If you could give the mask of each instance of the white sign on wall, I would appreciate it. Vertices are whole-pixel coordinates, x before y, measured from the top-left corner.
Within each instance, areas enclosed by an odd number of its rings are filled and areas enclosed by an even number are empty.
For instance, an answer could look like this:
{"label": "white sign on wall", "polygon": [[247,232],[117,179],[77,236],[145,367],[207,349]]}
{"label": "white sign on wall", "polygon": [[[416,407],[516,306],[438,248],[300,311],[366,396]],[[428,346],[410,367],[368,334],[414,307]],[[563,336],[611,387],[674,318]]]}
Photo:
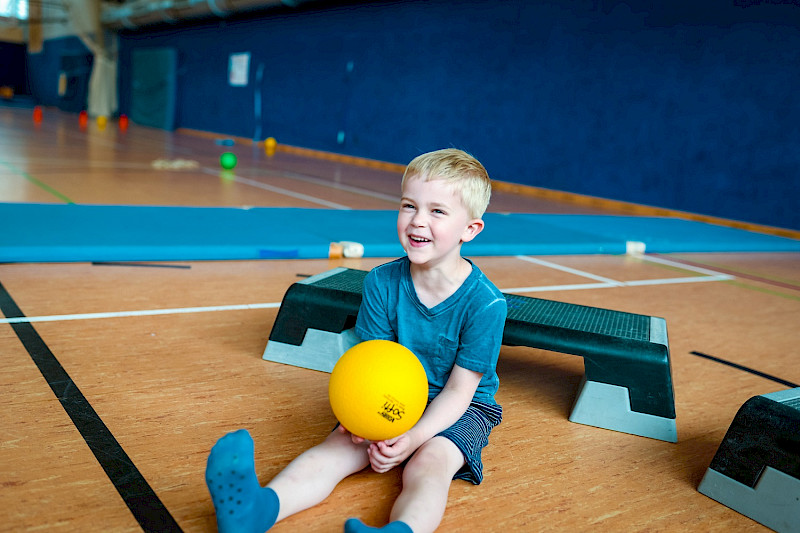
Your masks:
{"label": "white sign on wall", "polygon": [[243,53],[235,53],[230,55],[229,64],[229,85],[234,86],[243,87],[248,85],[249,72],[250,54],[248,51]]}

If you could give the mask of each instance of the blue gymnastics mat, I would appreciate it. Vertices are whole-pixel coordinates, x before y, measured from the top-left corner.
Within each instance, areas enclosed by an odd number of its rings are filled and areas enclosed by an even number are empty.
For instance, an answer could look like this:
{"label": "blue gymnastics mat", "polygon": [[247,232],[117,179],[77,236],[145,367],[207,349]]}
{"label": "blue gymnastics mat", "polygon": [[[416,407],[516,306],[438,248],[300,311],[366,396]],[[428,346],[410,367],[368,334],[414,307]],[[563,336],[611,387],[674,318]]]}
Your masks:
{"label": "blue gymnastics mat", "polygon": [[[0,203],[0,214],[5,225],[0,236],[0,262],[160,261],[328,258],[330,242],[354,241],[364,244],[366,257],[394,257],[404,254],[396,239],[396,211],[278,208],[179,207]],[[464,246],[466,256],[601,254],[624,254],[627,241],[645,242],[647,252],[771,252],[800,251],[800,241],[709,224],[671,218],[586,215],[516,214],[487,213],[484,219],[487,227],[475,240]]]}

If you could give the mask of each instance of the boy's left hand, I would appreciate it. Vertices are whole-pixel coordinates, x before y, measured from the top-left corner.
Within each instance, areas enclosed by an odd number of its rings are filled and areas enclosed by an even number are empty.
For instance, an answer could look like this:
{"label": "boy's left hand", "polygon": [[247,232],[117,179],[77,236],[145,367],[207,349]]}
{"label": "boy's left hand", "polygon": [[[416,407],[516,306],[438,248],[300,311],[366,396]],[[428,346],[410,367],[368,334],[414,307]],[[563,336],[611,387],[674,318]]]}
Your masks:
{"label": "boy's left hand", "polygon": [[370,463],[373,470],[378,473],[384,473],[399,465],[409,457],[415,451],[411,437],[407,433],[385,441],[372,442],[369,447],[368,454]]}

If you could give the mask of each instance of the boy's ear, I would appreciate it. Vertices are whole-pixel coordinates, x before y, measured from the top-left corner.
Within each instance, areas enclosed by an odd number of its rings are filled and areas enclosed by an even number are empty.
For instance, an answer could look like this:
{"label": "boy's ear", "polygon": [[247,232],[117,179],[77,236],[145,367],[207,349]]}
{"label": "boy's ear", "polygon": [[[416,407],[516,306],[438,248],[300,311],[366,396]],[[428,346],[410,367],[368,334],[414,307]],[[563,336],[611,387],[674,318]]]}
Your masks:
{"label": "boy's ear", "polygon": [[475,238],[484,228],[484,221],[479,218],[470,220],[464,231],[462,235],[462,242],[468,242]]}

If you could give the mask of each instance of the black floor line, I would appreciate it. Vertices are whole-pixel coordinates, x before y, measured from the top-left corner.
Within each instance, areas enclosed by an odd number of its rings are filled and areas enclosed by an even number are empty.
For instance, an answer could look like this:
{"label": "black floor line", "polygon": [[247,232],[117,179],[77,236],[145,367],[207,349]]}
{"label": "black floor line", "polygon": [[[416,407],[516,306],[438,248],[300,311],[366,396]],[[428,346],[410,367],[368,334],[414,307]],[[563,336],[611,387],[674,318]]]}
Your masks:
{"label": "black floor line", "polygon": [[800,387],[800,385],[794,383],[759,371],[754,369],[700,352],[696,351],[692,351],[691,354],[707,359],[741,370],[745,371],[750,373],[776,382],[791,388],[795,388]]}
{"label": "black floor line", "polygon": [[[180,527],[128,456],[121,446],[29,321],[11,324],[14,331],[80,433],[126,504],[145,532],[181,532]],[[8,318],[21,318],[25,316],[4,286],[0,282],[0,311]]]}
{"label": "black floor line", "polygon": [[112,261],[95,261],[91,263],[94,266],[112,266],[135,267],[158,268],[190,269],[191,269],[191,265],[168,264],[162,263],[148,263],[134,262]]}

